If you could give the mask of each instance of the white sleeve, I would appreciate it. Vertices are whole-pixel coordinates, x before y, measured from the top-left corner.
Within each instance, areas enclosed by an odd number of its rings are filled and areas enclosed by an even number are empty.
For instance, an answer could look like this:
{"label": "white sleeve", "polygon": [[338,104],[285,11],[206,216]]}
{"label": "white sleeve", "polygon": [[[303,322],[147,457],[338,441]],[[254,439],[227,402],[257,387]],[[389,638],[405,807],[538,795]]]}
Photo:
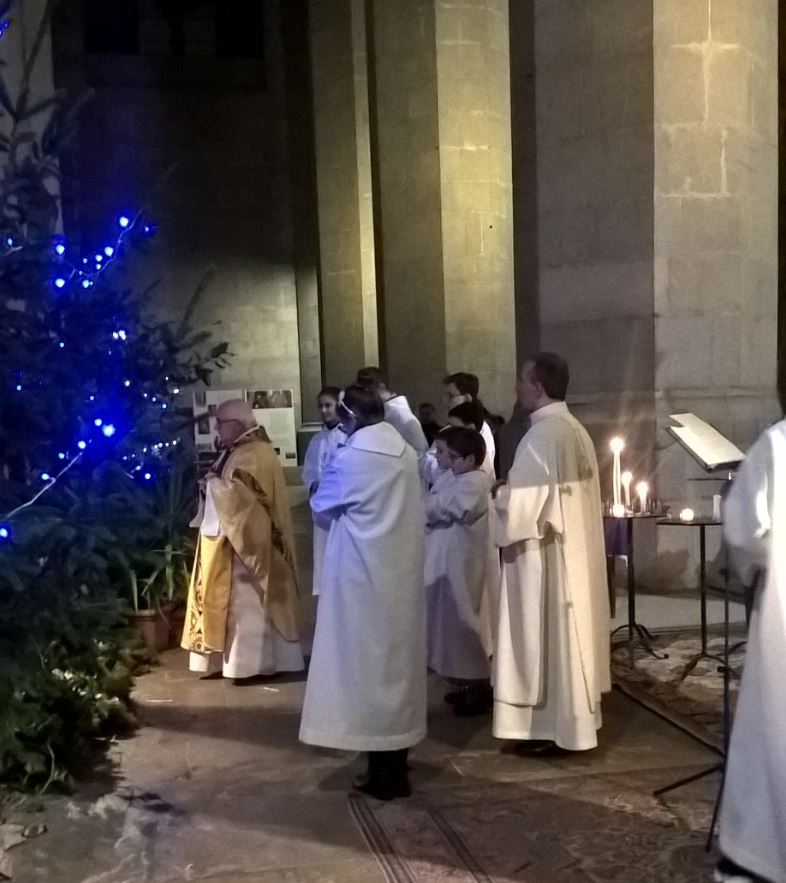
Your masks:
{"label": "white sleeve", "polygon": [[559,493],[544,459],[524,440],[518,447],[515,459],[508,476],[507,484],[500,488],[495,499],[496,519],[496,545],[503,547],[527,540],[543,538],[550,528],[557,533],[562,533],[561,510],[559,504]]}
{"label": "white sleeve", "polygon": [[768,562],[771,525],[773,481],[773,464],[772,449],[769,433],[764,433],[749,451],[733,483],[724,507],[724,535],[729,547],[735,568],[745,583],[750,585],[757,570],[766,568]]}
{"label": "white sleeve", "polygon": [[323,442],[323,435],[321,431],[312,437],[308,446],[304,460],[302,475],[302,481],[310,497],[313,494],[320,480],[321,474],[321,449]]}
{"label": "white sleeve", "polygon": [[455,482],[451,482],[430,492],[424,500],[426,522],[430,525],[457,523],[469,525],[473,524],[482,518],[488,511],[488,495],[477,485],[467,485]]}

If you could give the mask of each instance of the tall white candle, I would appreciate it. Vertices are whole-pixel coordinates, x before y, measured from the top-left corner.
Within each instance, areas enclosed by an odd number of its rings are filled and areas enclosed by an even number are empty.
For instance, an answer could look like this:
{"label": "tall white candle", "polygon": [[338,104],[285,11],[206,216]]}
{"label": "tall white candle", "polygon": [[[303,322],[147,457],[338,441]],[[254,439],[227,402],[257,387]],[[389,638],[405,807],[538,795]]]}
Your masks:
{"label": "tall white candle", "polygon": [[639,499],[641,512],[643,513],[647,511],[647,504],[649,488],[648,484],[643,481],[637,484],[636,489]]}
{"label": "tall white candle", "polygon": [[624,494],[624,505],[629,511],[631,507],[631,484],[633,480],[633,475],[630,471],[626,471],[621,474],[621,481]]}
{"label": "tall white candle", "polygon": [[621,481],[621,464],[620,455],[625,446],[624,440],[620,437],[613,437],[610,442],[610,448],[613,454],[613,473],[612,477],[613,489],[613,504],[616,506],[622,504]]}

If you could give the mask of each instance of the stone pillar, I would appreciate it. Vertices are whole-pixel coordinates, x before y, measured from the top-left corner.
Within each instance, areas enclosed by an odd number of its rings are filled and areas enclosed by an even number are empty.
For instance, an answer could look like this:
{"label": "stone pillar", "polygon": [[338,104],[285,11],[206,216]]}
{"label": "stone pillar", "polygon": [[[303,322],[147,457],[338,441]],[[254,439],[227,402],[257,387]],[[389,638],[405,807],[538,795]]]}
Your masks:
{"label": "stone pillar", "polygon": [[373,226],[371,200],[371,175],[368,128],[368,96],[365,72],[365,29],[363,4],[357,0],[310,0],[309,6],[312,55],[320,257],[320,300],[323,380],[328,383],[342,385],[353,380],[358,367],[376,361],[376,296],[374,275]]}
{"label": "stone pillar", "polygon": [[322,383],[318,282],[319,240],[315,169],[316,165],[312,106],[313,102],[308,23],[308,0],[279,0],[279,14],[281,18],[284,48],[290,179],[290,198],[292,209],[292,257],[295,275],[301,391],[301,415],[303,422],[320,422],[317,399]]}
{"label": "stone pillar", "polygon": [[375,148],[376,219],[381,348],[393,384],[416,400],[438,400],[445,371],[468,370],[480,375],[482,395],[491,407],[509,410],[515,368],[508,21],[507,0],[469,0],[458,5],[447,0],[371,0],[373,42],[371,103]]}
{"label": "stone pillar", "polygon": [[[655,139],[655,212],[654,237],[655,389],[658,430],[658,491],[677,507],[686,503],[708,513],[717,485],[690,481],[702,471],[665,431],[669,414],[691,410],[714,425],[745,449],[779,413],[776,400],[777,335],[778,3],[774,0],[654,0]],[[660,568],[659,580],[673,583],[680,578],[679,567]]]}
{"label": "stone pillar", "polygon": [[654,318],[653,311],[653,195],[652,0],[535,0],[535,44],[539,308],[541,347],[565,355],[571,367],[570,403],[592,434],[598,446],[604,477],[609,437],[624,429],[631,462],[648,469],[653,433]]}

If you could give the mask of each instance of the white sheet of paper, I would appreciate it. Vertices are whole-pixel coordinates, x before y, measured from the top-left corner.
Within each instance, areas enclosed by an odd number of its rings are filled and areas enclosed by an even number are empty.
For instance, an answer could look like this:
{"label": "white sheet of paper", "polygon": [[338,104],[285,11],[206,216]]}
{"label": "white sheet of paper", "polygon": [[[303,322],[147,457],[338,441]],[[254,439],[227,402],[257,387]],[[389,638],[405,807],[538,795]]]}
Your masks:
{"label": "white sheet of paper", "polygon": [[220,520],[213,498],[211,488],[211,481],[208,480],[206,486],[204,513],[201,525],[201,532],[203,536],[210,537],[216,537],[220,535],[221,531],[221,525]]}

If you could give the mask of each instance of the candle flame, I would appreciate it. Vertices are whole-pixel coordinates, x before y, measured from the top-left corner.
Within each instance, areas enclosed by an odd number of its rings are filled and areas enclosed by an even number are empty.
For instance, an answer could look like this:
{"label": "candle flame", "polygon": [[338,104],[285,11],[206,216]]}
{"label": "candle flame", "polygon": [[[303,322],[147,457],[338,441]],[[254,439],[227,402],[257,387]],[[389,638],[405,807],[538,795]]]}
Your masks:
{"label": "candle flame", "polygon": [[624,486],[629,487],[633,479],[633,475],[631,471],[626,471],[621,474],[621,481]]}
{"label": "candle flame", "polygon": [[626,514],[626,510],[624,505],[620,504],[615,504],[612,508],[612,516],[616,518],[623,518]]}
{"label": "candle flame", "polygon": [[636,491],[639,496],[648,494],[649,490],[649,486],[647,482],[641,481],[643,482],[638,483],[636,487]]}
{"label": "candle flame", "polygon": [[613,454],[620,454],[625,447],[625,442],[623,438],[618,436],[611,439],[610,444],[610,448]]}
{"label": "candle flame", "polygon": [[694,520],[695,515],[694,510],[688,508],[684,508],[680,513],[680,520],[685,522],[689,522]]}

